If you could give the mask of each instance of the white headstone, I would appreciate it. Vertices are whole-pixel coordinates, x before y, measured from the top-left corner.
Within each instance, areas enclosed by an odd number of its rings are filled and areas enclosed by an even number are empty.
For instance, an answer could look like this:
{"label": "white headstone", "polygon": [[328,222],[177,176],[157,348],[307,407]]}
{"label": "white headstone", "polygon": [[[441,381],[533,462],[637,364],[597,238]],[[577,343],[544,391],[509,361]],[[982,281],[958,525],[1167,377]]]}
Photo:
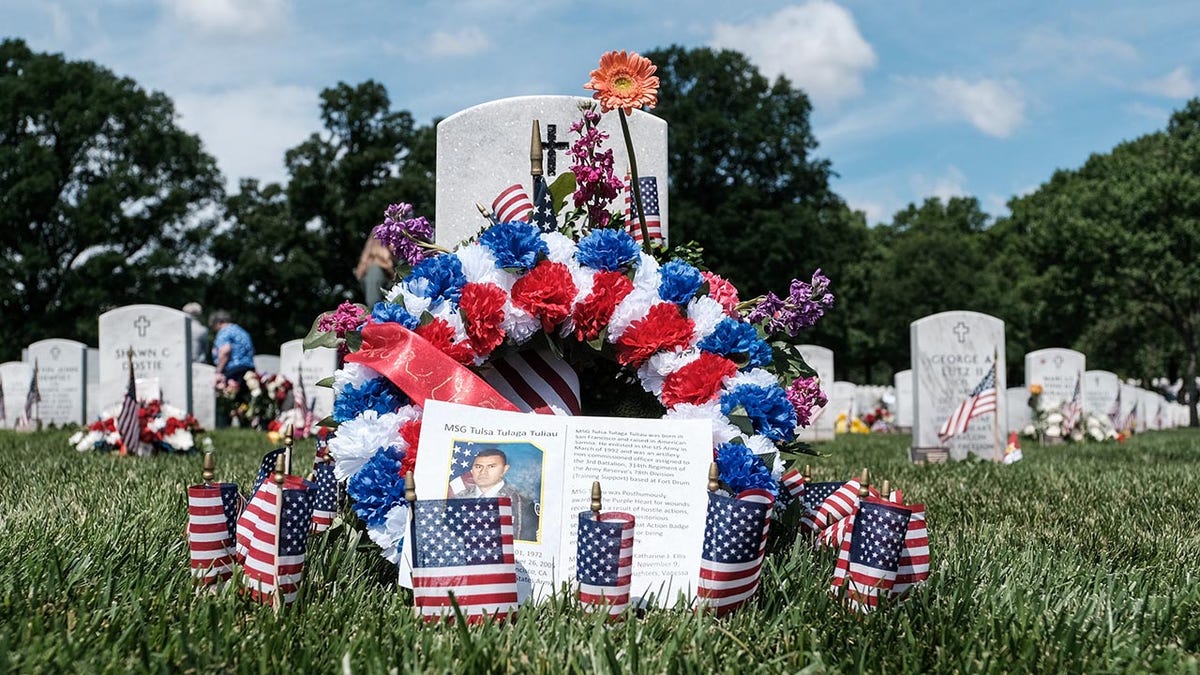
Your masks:
{"label": "white headstone", "polygon": [[1121,398],[1121,386],[1119,378],[1116,374],[1109,371],[1099,370],[1087,370],[1084,375],[1084,411],[1100,417],[1106,416],[1116,424],[1120,416]]}
{"label": "white headstone", "polygon": [[261,374],[280,374],[280,356],[276,355],[260,354],[256,354],[254,358],[255,370]]}
{"label": "white headstone", "polygon": [[1025,427],[1032,423],[1032,411],[1028,405],[1029,391],[1023,387],[1010,387],[1006,389],[1007,413],[1007,431],[1021,432]]}
{"label": "white headstone", "polygon": [[297,339],[281,344],[280,349],[280,373],[292,383],[294,390],[300,386],[302,376],[305,395],[308,402],[313,408],[315,419],[320,420],[331,414],[333,405],[333,388],[316,386],[318,382],[333,375],[338,366],[337,352],[334,348],[321,347],[310,350],[303,350],[303,340]]}
{"label": "white headstone", "polygon": [[[530,153],[532,121],[539,120],[544,150],[544,175],[549,184],[569,170],[572,161],[566,151],[577,137],[569,131],[570,125],[582,118],[578,105],[591,98],[558,95],[514,97],[487,102],[459,112],[441,121],[437,127],[436,174],[436,238],[438,244],[451,247],[477,233],[486,222],[475,207],[476,202],[490,208],[497,194],[519,182],[531,196]],[[640,176],[656,178],[664,239],[668,235],[667,149],[667,122],[651,114],[635,110],[628,119]],[[615,171],[622,180],[628,167],[628,158],[617,113],[603,114],[599,128],[610,135],[602,149],[612,149],[615,161]],[[619,196],[609,210],[623,210],[623,196]],[[549,145],[552,137],[555,146],[552,151]]]}
{"label": "white headstone", "polygon": [[1118,430],[1131,429],[1137,431],[1143,430],[1140,425],[1141,407],[1141,389],[1134,385],[1121,382],[1120,386],[1121,398],[1121,409],[1120,416],[1116,424]]}
{"label": "white headstone", "polygon": [[1049,348],[1030,352],[1025,355],[1025,379],[1027,387],[1039,383],[1043,388],[1039,403],[1041,409],[1045,410],[1071,401],[1078,389],[1082,405],[1086,384],[1083,375],[1086,370],[1086,355],[1074,350],[1059,348]]}
{"label": "white headstone", "polygon": [[28,358],[37,366],[39,391],[41,396],[39,408],[40,419],[46,424],[83,424],[88,421],[86,408],[87,348],[83,343],[64,339],[48,339],[30,344],[28,348]]}
{"label": "white headstone", "polygon": [[0,362],[0,386],[2,390],[4,401],[4,415],[0,422],[0,428],[13,429],[23,412],[32,376],[32,364],[21,361]]}
{"label": "white headstone", "polygon": [[86,418],[88,424],[96,420],[102,409],[98,402],[99,392],[99,349],[88,346],[86,354],[86,382],[85,386]]}
{"label": "white headstone", "polygon": [[[800,345],[798,348],[806,363],[816,371],[821,383],[822,388],[827,397],[832,398],[832,386],[834,382],[834,367],[833,352],[826,348],[815,345]],[[797,439],[803,441],[822,441],[834,439],[834,424],[836,415],[832,413],[827,404],[824,409],[814,412],[812,422],[809,427],[797,431]]]}
{"label": "white headstone", "polygon": [[216,428],[216,392],[213,385],[215,374],[215,366],[201,363],[192,363],[191,369],[192,375],[192,388],[193,414],[199,423],[206,431]]}
{"label": "white headstone", "polygon": [[[998,420],[1007,420],[1007,397],[997,394],[1006,390],[1005,348],[1005,329],[1003,320],[981,313],[965,311],[949,311],[925,317],[913,322],[910,327],[911,360],[915,391],[913,437],[910,458],[914,461],[941,461],[947,458],[960,460],[972,455],[1000,461],[1005,444]],[[938,431],[951,415],[991,373],[995,367],[996,411],[972,418],[965,432],[941,442]]]}
{"label": "white headstone", "polygon": [[829,394],[829,409],[826,414],[832,414],[835,421],[845,414],[845,422],[848,426],[850,422],[857,414],[855,404],[855,398],[857,387],[854,383],[846,381],[834,381]]}
{"label": "white headstone", "polygon": [[913,424],[914,393],[913,384],[913,374],[911,369],[905,369],[894,374],[895,398],[895,422],[897,427],[903,430],[910,430]]}
{"label": "white headstone", "polygon": [[[128,382],[127,350],[132,347],[135,378],[157,381],[163,402],[188,412],[193,412],[191,402],[192,386],[192,318],[181,311],[163,306],[144,304],[117,308],[99,316],[99,403],[102,409],[118,403],[123,399]],[[139,387],[138,397],[145,400],[150,394]]]}
{"label": "white headstone", "polygon": [[1154,429],[1154,418],[1157,411],[1158,401],[1156,392],[1144,389],[1140,389],[1139,393],[1138,422],[1138,431],[1149,431]]}
{"label": "white headstone", "polygon": [[860,417],[874,412],[877,408],[886,407],[884,399],[887,388],[877,385],[860,385],[856,387],[854,395],[854,410],[856,415]]}

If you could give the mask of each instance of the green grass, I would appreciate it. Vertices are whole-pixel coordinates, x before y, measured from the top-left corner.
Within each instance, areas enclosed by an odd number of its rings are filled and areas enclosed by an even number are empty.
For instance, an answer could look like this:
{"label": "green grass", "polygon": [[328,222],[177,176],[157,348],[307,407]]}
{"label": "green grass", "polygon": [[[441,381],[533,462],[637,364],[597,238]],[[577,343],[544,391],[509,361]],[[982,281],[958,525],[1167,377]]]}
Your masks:
{"label": "green grass", "polygon": [[[1139,436],[1122,445],[1025,449],[1027,460],[1011,467],[974,463],[918,467],[905,461],[906,436],[843,438],[821,449],[832,455],[812,462],[816,479],[846,478],[864,464],[928,505],[933,575],[910,602],[863,618],[844,611],[825,594],[834,558],[801,547],[770,558],[756,603],[725,620],[657,609],[625,625],[605,626],[565,601],[526,610],[509,626],[424,626],[413,617],[407,592],[396,590],[393,571],[345,526],[314,541],[301,600],[278,616],[231,593],[197,596],[187,571],[185,487],[200,476],[200,456],[140,460],[78,453],[66,447],[66,433],[0,434],[0,670],[37,672],[338,671],[346,664],[355,672],[846,672],[1197,672],[1200,668],[1200,507],[1200,431],[1182,430]],[[246,481],[269,446],[263,435],[226,430],[215,434],[219,478]]]}

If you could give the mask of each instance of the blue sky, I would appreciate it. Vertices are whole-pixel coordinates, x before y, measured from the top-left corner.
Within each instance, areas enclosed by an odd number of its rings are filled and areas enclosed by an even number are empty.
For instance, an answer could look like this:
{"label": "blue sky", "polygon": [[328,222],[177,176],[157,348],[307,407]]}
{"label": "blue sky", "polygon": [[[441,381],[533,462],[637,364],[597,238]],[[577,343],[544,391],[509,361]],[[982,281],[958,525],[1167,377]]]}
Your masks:
{"label": "blue sky", "polygon": [[326,2],[287,0],[6,0],[0,7],[0,34],[24,38],[36,49],[94,61],[174,98],[184,127],[199,134],[233,185],[240,176],[283,179],[282,153],[319,128],[317,94],[325,86],[374,78],[386,84],[395,108],[408,109],[423,123],[490,99],[534,93],[585,93],[580,87],[602,52],[611,49],[645,50],[671,44],[730,47],[744,52],[768,75],[785,74],[812,96],[819,155],[830,159],[839,175],[834,188],[876,223],[924,196],[975,195],[991,214],[1003,213],[1007,198],[1033,189],[1058,168],[1077,167],[1092,153],[1163,127],[1172,111],[1200,92],[1200,2],[920,2],[915,0],[698,2],[675,0],[581,3],[564,0],[366,1]]}

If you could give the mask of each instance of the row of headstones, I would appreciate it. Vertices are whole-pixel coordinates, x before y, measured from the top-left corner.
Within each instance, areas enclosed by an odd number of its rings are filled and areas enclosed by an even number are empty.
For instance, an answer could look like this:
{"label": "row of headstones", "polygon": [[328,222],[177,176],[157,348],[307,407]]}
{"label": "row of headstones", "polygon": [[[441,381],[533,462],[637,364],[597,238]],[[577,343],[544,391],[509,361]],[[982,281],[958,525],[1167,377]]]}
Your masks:
{"label": "row of headstones", "polygon": [[[99,316],[99,348],[68,339],[48,339],[33,343],[23,350],[22,361],[0,363],[0,389],[5,404],[0,428],[12,428],[25,405],[36,363],[40,399],[35,416],[45,424],[88,424],[105,411],[121,404],[128,385],[129,350],[133,349],[133,368],[139,399],[155,398],[194,415],[205,429],[216,425],[216,394],[213,388],[215,366],[193,361],[193,333],[205,327],[182,311],[160,306],[144,304],[117,308]],[[280,373],[296,386],[302,378],[305,394],[318,419],[332,412],[332,390],[316,386],[337,368],[337,350],[326,348],[304,350],[300,338],[281,344],[279,355],[256,355],[255,366],[259,373]]]}

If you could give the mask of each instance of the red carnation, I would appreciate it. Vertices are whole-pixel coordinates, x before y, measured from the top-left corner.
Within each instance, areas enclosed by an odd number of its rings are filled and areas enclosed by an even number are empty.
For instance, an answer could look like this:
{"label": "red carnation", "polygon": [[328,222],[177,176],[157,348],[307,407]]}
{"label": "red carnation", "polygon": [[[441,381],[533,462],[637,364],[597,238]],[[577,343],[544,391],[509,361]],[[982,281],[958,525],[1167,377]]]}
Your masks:
{"label": "red carnation", "polygon": [[486,357],[505,340],[505,332],[501,327],[504,317],[504,307],[507,297],[503,289],[493,283],[466,283],[462,288],[459,306],[463,313],[466,333],[476,354]]}
{"label": "red carnation", "polygon": [[663,404],[670,408],[680,403],[703,404],[713,399],[720,392],[723,380],[736,374],[739,367],[732,361],[719,355],[707,352],[701,352],[700,357],[665,377],[663,382],[662,399]]}
{"label": "red carnation", "polygon": [[569,270],[565,264],[544,260],[514,283],[512,290],[512,301],[515,306],[540,319],[544,331],[549,332],[570,314],[570,308],[577,291]]}
{"label": "red carnation", "polygon": [[615,308],[634,288],[633,282],[620,271],[602,271],[595,274],[592,292],[576,307],[573,316],[575,327],[574,333],[577,340],[582,342],[596,339],[607,325]]}
{"label": "red carnation", "polygon": [[405,422],[399,430],[401,436],[408,445],[401,463],[400,475],[404,477],[411,471],[416,470],[414,469],[418,448],[418,444],[421,426],[421,418]]}
{"label": "red carnation", "polygon": [[637,368],[654,354],[660,351],[688,347],[695,327],[692,320],[683,315],[679,307],[672,303],[663,302],[652,306],[644,318],[633,321],[617,341],[617,359],[623,365],[632,365]]}
{"label": "red carnation", "polygon": [[414,332],[428,341],[434,346],[455,360],[465,365],[473,364],[473,353],[468,342],[454,343],[455,331],[444,319],[434,318],[430,323],[417,327]]}

